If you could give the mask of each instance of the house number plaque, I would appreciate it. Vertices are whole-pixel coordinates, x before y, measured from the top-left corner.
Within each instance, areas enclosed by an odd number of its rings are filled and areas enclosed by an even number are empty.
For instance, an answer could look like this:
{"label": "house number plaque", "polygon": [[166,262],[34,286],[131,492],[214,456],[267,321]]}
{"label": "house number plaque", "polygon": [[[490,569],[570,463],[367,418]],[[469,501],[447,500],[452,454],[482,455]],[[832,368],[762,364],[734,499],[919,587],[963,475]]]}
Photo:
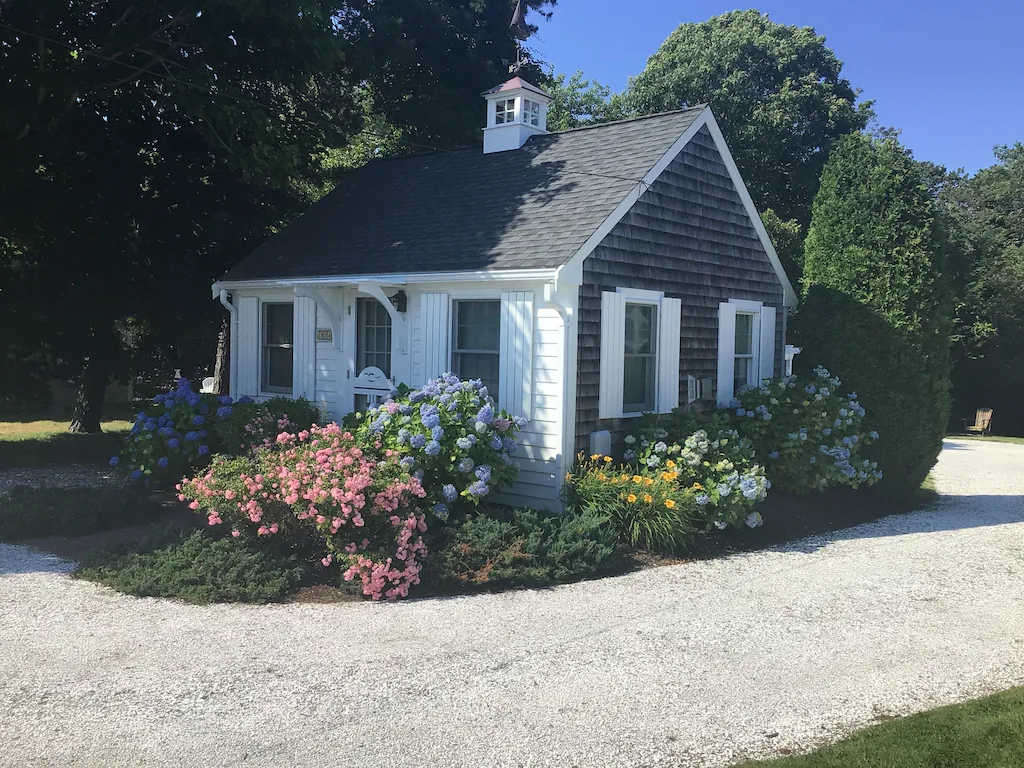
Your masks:
{"label": "house number plaque", "polygon": [[333,341],[333,333],[331,329],[317,329],[316,332],[316,341],[330,342]]}

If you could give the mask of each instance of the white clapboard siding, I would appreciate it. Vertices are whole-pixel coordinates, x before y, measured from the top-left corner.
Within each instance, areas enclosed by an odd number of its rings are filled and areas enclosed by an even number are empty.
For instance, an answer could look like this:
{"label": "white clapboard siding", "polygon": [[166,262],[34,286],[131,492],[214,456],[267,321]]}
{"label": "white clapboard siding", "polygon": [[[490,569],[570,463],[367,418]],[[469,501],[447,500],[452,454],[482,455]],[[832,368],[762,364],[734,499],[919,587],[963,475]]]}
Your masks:
{"label": "white clapboard siding", "polygon": [[625,351],[625,295],[615,292],[602,292],[600,380],[599,397],[599,416],[602,419],[622,417],[624,377],[623,366]]}
{"label": "white clapboard siding", "polygon": [[760,327],[760,338],[759,373],[760,379],[769,379],[774,377],[776,326],[776,308],[764,306],[761,308]]}
{"label": "white clapboard siding", "polygon": [[316,343],[315,339],[316,323],[316,304],[312,298],[296,296],[294,301],[293,326],[293,397],[303,397],[311,401],[315,400],[316,372]]}
{"label": "white clapboard siding", "polygon": [[[327,414],[331,420],[340,420],[345,415],[340,408],[339,395],[339,389],[343,376],[341,365],[341,354],[333,341],[316,341],[315,401]],[[330,318],[322,311],[318,309],[318,316],[317,327],[330,327]]]}
{"label": "white clapboard siding", "polygon": [[422,383],[429,379],[435,378],[448,371],[449,367],[448,343],[452,332],[449,323],[449,296],[445,293],[426,293],[421,296],[421,320],[424,366]]}
{"label": "white clapboard siding", "polygon": [[498,406],[511,414],[528,420],[532,418],[533,380],[534,297],[532,292],[507,292],[502,294],[500,316],[500,361]]}
{"label": "white clapboard siding", "polygon": [[720,406],[726,406],[733,399],[735,355],[736,306],[727,302],[722,302],[719,306],[718,368],[717,395],[717,401]]}
{"label": "white clapboard siding", "polygon": [[657,413],[669,413],[679,405],[680,370],[681,299],[663,298],[661,302],[658,347],[658,391]]}
{"label": "white clapboard siding", "polygon": [[237,374],[237,393],[230,393],[236,398],[243,396],[255,396],[259,394],[260,356],[260,330],[261,326],[260,309],[260,300],[256,297],[239,297],[238,302],[238,317],[237,348],[235,352],[235,362]]}

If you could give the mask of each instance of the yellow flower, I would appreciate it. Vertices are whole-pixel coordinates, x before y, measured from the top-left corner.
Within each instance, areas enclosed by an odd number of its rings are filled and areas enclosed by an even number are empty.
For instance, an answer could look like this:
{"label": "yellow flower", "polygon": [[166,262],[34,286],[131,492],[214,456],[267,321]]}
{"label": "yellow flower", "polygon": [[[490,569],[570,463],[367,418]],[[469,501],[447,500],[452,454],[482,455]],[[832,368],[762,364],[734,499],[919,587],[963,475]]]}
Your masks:
{"label": "yellow flower", "polygon": [[609,456],[605,456],[603,460],[604,460],[605,463],[611,463],[613,459]]}
{"label": "yellow flower", "polygon": [[654,500],[651,494],[644,494],[643,498],[645,503],[650,503]]}
{"label": "yellow flower", "polygon": [[675,508],[676,504],[674,500],[670,499],[666,499],[665,504],[666,507],[670,509]]}
{"label": "yellow flower", "polygon": [[643,478],[642,477],[638,475],[634,475],[632,478],[633,482],[637,484],[641,484],[643,482]]}
{"label": "yellow flower", "polygon": [[652,478],[645,478],[644,481],[644,485],[649,486],[653,485],[653,481],[654,482]]}
{"label": "yellow flower", "polygon": [[676,466],[675,462],[671,460],[667,460],[666,462],[666,466],[670,469],[674,469]]}
{"label": "yellow flower", "polygon": [[611,484],[615,485],[619,483],[619,478],[616,477],[612,477],[610,481]]}
{"label": "yellow flower", "polygon": [[637,498],[635,494],[629,494],[626,498],[629,503],[633,503],[636,502]]}
{"label": "yellow flower", "polygon": [[603,473],[598,473],[597,478],[602,481],[608,480],[605,474]]}
{"label": "yellow flower", "polygon": [[703,486],[699,483],[694,483],[692,487],[695,490],[703,490]]}
{"label": "yellow flower", "polygon": [[567,482],[571,480],[572,476],[570,472],[567,472],[565,476],[565,479]]}

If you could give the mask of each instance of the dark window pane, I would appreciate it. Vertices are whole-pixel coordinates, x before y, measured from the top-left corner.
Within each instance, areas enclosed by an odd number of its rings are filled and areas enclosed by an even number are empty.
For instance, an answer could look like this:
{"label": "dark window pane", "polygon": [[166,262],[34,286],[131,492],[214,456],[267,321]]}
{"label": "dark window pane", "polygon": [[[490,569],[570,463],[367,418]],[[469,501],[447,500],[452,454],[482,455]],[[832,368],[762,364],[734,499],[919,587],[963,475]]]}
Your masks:
{"label": "dark window pane", "polygon": [[264,344],[272,345],[291,344],[293,340],[293,304],[266,304],[265,309],[265,331]]}
{"label": "dark window pane", "polygon": [[737,313],[736,318],[735,354],[740,355],[748,355],[753,353],[753,323],[754,317],[750,314],[743,314]]}
{"label": "dark window pane", "polygon": [[742,388],[753,382],[750,379],[752,359],[748,357],[738,357],[735,359],[734,372],[734,393],[738,394]]}
{"label": "dark window pane", "polygon": [[269,346],[264,348],[264,376],[263,389],[269,391],[284,390],[291,391],[293,382],[293,370],[292,366],[293,354],[291,348]]}
{"label": "dark window pane", "polygon": [[627,304],[625,314],[625,350],[627,354],[650,354],[654,352],[654,343],[656,319],[656,310],[654,306],[635,304]]}

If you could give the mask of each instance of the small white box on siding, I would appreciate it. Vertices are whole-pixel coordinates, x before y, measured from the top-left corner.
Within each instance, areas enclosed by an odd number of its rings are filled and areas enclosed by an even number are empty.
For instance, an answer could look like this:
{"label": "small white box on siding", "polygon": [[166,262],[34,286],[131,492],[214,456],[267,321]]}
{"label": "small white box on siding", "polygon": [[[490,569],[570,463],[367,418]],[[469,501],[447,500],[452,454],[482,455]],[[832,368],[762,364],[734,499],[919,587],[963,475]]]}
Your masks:
{"label": "small white box on siding", "polygon": [[612,444],[612,439],[611,432],[607,430],[601,430],[590,433],[590,455],[598,454],[606,456],[611,454]]}

